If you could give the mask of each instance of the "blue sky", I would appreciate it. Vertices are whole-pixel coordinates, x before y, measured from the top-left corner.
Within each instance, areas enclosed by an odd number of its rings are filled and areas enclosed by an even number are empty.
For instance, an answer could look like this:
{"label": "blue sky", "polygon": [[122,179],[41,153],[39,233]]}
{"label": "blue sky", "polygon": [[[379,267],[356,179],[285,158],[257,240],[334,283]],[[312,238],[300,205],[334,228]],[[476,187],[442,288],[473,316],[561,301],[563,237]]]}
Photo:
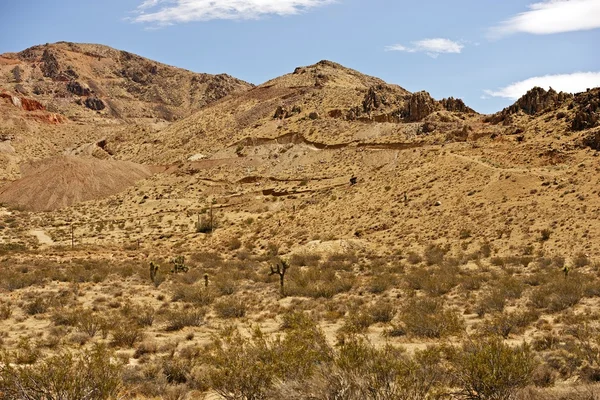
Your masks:
{"label": "blue sky", "polygon": [[322,59],[328,59],[399,85],[411,91],[427,90],[436,98],[452,96],[463,98],[468,105],[483,113],[495,112],[512,103],[516,97],[533,85],[552,86],[560,90],[577,91],[600,84],[600,0],[457,0],[453,1],[329,0],[113,0],[93,1],[71,0],[31,0],[27,2],[15,1],[0,1],[0,52],[19,51],[33,45],[59,41],[98,43],[129,51],[165,63],[199,72],[226,73],[256,84],[292,71],[297,66],[312,64]]}

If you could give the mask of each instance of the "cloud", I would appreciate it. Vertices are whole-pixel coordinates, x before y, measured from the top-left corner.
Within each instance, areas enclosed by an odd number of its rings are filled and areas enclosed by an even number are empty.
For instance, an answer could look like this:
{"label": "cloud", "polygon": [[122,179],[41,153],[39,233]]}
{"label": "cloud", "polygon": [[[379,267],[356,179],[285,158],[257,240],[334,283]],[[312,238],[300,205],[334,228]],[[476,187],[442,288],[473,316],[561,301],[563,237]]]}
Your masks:
{"label": "cloud", "polygon": [[196,21],[205,21],[221,19],[233,20],[246,19],[256,19],[266,15],[278,15],[282,16],[298,14],[307,10],[334,2],[336,0],[145,0],[137,7],[137,15],[130,19],[134,22],[143,23],[152,23],[160,25],[168,25]]}
{"label": "cloud", "polygon": [[444,53],[460,53],[464,47],[464,45],[445,38],[435,38],[431,39],[424,39],[410,43],[413,45],[409,47],[399,44],[392,45],[385,48],[386,51],[399,51],[412,53],[421,52],[427,53],[430,57],[435,58]]}
{"label": "cloud", "polygon": [[535,86],[541,87],[547,90],[551,87],[557,91],[562,91],[571,93],[575,93],[585,91],[586,89],[600,86],[600,72],[578,72],[570,74],[547,75],[538,77],[533,77],[519,82],[513,83],[496,91],[488,90],[483,91],[488,95],[494,97],[500,97],[515,100],[519,98]]}
{"label": "cloud", "polygon": [[546,1],[535,3],[529,6],[530,10],[519,14],[503,22],[490,30],[490,36],[496,38],[516,33],[526,33],[540,35],[595,29],[600,27],[600,0],[546,0]]}

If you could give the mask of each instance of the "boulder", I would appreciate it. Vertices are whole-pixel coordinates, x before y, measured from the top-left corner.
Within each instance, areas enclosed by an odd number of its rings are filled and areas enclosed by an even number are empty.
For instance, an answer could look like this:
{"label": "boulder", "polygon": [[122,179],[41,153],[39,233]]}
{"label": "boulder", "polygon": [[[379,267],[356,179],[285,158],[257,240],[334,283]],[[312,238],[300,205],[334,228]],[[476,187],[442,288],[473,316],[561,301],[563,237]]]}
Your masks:
{"label": "boulder", "polygon": [[70,81],[67,85],[67,90],[72,93],[79,96],[90,96],[91,94],[91,90],[77,81]]}
{"label": "boulder", "polygon": [[85,101],[84,103],[87,108],[97,111],[104,110],[105,106],[104,102],[100,99],[96,97],[88,97]]}

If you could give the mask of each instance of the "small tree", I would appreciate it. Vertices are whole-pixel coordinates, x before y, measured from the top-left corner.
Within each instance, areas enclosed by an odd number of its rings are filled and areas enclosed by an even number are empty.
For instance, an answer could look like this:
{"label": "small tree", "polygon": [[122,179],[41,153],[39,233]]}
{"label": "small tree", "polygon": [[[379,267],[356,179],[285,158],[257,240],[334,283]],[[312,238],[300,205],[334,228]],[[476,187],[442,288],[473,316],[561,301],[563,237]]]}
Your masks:
{"label": "small tree", "polygon": [[279,275],[280,285],[280,292],[282,297],[285,297],[284,284],[285,275],[290,266],[288,262],[284,260],[280,260],[276,263],[275,267],[271,266],[270,267],[270,271],[269,276],[275,275]]}

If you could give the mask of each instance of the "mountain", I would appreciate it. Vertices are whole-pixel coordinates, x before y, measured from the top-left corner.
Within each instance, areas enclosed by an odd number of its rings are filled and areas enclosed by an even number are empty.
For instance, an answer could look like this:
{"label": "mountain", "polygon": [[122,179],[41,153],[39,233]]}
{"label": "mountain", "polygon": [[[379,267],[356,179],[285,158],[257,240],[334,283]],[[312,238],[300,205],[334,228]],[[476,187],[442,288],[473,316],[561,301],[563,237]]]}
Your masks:
{"label": "mountain", "polygon": [[232,93],[249,89],[252,85],[224,74],[216,75],[197,73],[169,66],[127,52],[100,45],[61,42],[32,47],[18,53],[8,53],[0,55],[0,164],[0,178],[9,181],[21,177],[20,165],[36,160],[68,154],[77,148],[101,141],[106,136],[118,137],[120,133],[134,131],[143,136],[149,131],[160,129]]}
{"label": "mountain", "polygon": [[[394,141],[394,137],[415,135],[421,128],[428,132],[446,133],[463,127],[463,118],[477,114],[460,100],[451,98],[436,101],[426,92],[411,93],[397,85],[388,84],[380,79],[368,76],[330,61],[322,61],[314,65],[296,68],[294,72],[274,79],[244,92],[239,92],[206,107],[189,117],[153,134],[146,144],[139,148],[131,140],[125,141],[123,146],[114,145],[118,152],[134,154],[133,159],[142,162],[173,163],[210,155],[226,148],[237,148],[247,142],[259,139],[270,140],[292,136],[302,140],[324,146],[338,145],[358,140],[363,141],[367,140]],[[378,126],[385,126],[384,131],[379,130]]]}
{"label": "mountain", "polygon": [[46,109],[62,114],[70,120],[78,121],[98,117],[130,120],[151,118],[171,121],[179,119],[233,92],[248,89],[252,85],[225,74],[215,75],[196,73],[159,63],[134,54],[101,45],[60,42],[32,47],[18,53],[0,54],[0,87],[24,96],[29,96],[44,105]]}

